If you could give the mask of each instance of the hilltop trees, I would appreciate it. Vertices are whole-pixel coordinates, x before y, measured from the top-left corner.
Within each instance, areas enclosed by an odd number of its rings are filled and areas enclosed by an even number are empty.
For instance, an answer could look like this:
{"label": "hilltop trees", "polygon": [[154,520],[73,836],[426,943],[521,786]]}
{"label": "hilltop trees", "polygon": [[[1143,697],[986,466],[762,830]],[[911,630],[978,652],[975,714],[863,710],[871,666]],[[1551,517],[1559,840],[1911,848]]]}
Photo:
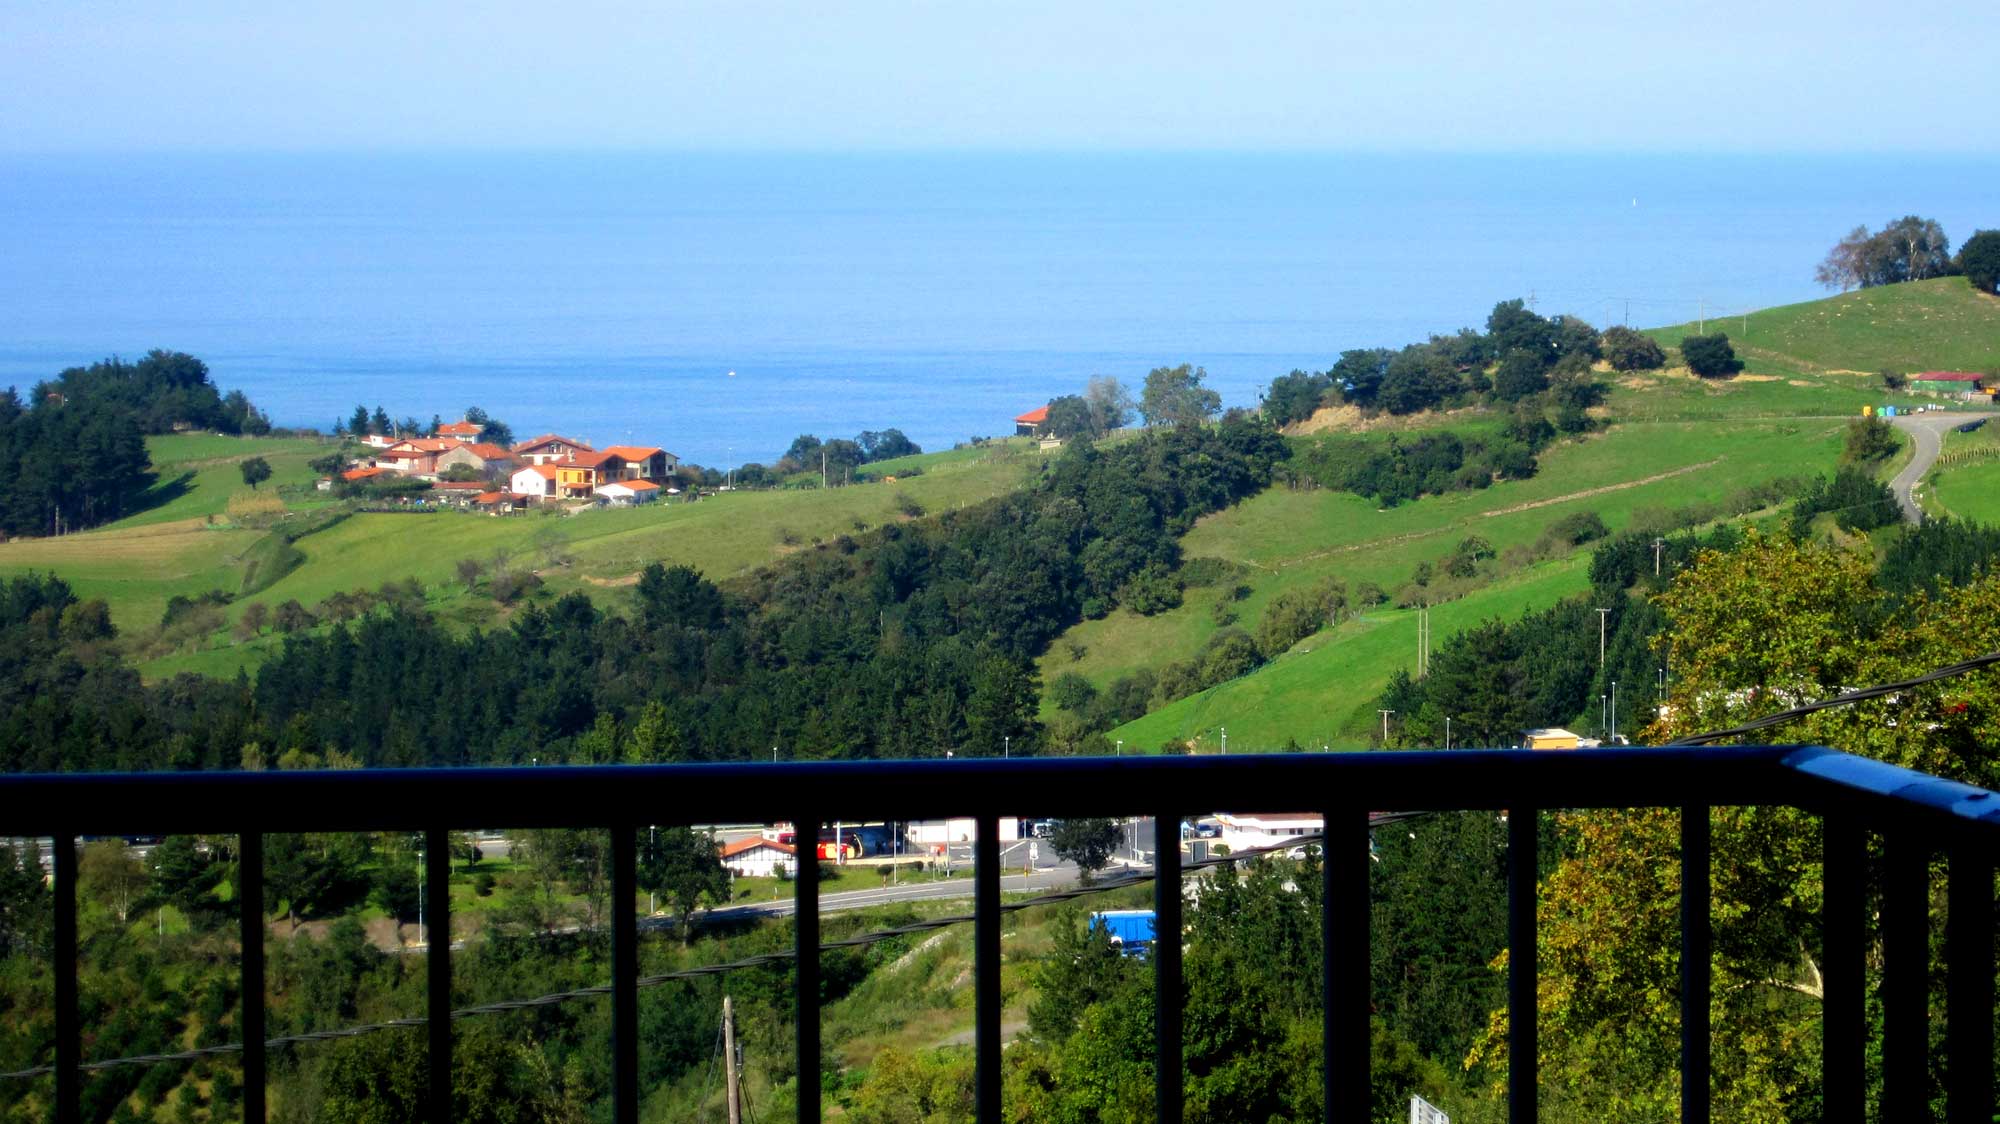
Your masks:
{"label": "hilltop trees", "polygon": [[1154,368],[1146,377],[1138,409],[1149,427],[1205,422],[1220,410],[1221,401],[1218,393],[1203,386],[1206,375],[1205,369],[1185,364],[1175,367]]}
{"label": "hilltop trees", "polygon": [[1815,280],[1827,287],[1843,291],[1943,276],[1952,271],[1949,241],[1938,222],[1912,215],[1891,221],[1881,231],[1871,233],[1866,226],[1858,226],[1841,239],[1815,271]]}
{"label": "hilltop trees", "polygon": [[2000,230],[1978,231],[1961,247],[1956,265],[1976,290],[1990,295],[2000,291]]}

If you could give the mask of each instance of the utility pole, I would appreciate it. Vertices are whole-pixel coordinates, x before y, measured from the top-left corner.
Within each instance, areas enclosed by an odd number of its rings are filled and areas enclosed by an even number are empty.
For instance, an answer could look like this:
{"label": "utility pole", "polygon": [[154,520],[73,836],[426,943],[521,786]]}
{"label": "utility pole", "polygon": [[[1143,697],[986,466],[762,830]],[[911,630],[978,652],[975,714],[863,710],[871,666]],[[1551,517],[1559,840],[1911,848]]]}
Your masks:
{"label": "utility pole", "polygon": [[1617,734],[1617,682],[1613,680],[1611,684],[1610,731],[1612,740],[1615,745]]}
{"label": "utility pole", "polygon": [[1606,653],[1607,624],[1610,608],[1597,608],[1600,615],[1600,668],[1605,663]]}
{"label": "utility pole", "polygon": [[1451,747],[1451,717],[1447,715],[1445,719],[1445,736],[1444,749],[1449,750]]}
{"label": "utility pole", "polygon": [[1600,736],[1608,735],[1608,695],[1600,693]]}
{"label": "utility pole", "polygon": [[726,1103],[729,1124],[741,1124],[741,1107],[735,1037],[733,1025],[733,1010],[731,996],[725,995],[723,1001],[723,1016],[724,1061],[726,1084]]}
{"label": "utility pole", "polygon": [[1220,729],[1221,750],[1222,754],[1227,755],[1227,737],[1226,726]]}
{"label": "utility pole", "polygon": [[1629,313],[1630,298],[1624,298],[1624,314],[1622,322],[1625,326],[1629,327],[1629,322],[1630,318]]}
{"label": "utility pole", "polygon": [[827,461],[827,455],[823,446],[822,451],[822,486],[824,490],[828,486]]}
{"label": "utility pole", "polygon": [[1386,746],[1389,736],[1389,728],[1388,719],[1395,711],[1387,709],[1383,709],[1378,712],[1382,715],[1383,722],[1382,735],[1383,744]]}
{"label": "utility pole", "polygon": [[1703,298],[1698,298],[1698,334],[1705,334],[1705,297]]}
{"label": "utility pole", "polygon": [[1663,537],[1656,537],[1652,545],[1653,545],[1655,556],[1655,574],[1657,578],[1661,572],[1661,560],[1663,548],[1665,544]]}

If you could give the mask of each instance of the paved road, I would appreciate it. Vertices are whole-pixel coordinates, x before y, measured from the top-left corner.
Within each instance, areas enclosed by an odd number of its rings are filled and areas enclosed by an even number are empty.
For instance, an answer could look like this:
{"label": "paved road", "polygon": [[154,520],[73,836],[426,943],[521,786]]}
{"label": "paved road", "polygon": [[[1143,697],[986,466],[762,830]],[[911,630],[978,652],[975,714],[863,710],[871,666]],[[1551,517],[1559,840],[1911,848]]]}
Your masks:
{"label": "paved road", "polygon": [[1912,492],[1915,485],[1933,465],[1941,451],[1942,433],[1970,422],[1983,421],[1988,415],[1940,411],[1897,416],[1890,421],[1900,430],[1910,435],[1916,449],[1909,463],[1892,481],[1891,488],[1907,522],[1918,525],[1923,519],[1922,509],[1915,502]]}

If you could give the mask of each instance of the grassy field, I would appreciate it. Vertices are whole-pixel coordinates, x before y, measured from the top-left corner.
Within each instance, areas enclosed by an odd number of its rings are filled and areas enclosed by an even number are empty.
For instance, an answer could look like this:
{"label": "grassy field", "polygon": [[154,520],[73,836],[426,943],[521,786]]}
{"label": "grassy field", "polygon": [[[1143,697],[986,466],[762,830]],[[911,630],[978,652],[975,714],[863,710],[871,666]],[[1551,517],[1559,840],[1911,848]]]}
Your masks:
{"label": "grassy field", "polygon": [[[1585,441],[1550,449],[1536,478],[1379,509],[1363,498],[1344,493],[1274,489],[1199,523],[1182,541],[1187,557],[1216,557],[1236,564],[1236,574],[1211,588],[1190,590],[1182,608],[1150,617],[1120,611],[1069,630],[1040,661],[1045,683],[1070,670],[1083,675],[1101,689],[1121,675],[1193,653],[1219,627],[1214,608],[1240,582],[1250,595],[1232,603],[1238,626],[1252,630],[1270,600],[1287,590],[1338,577],[1351,591],[1369,581],[1391,593],[1408,582],[1419,561],[1435,561],[1462,538],[1476,533],[1500,551],[1533,544],[1552,522],[1574,512],[1593,511],[1615,532],[1642,512],[1721,500],[1746,485],[1781,477],[1829,471],[1837,457],[1844,419],[1712,423],[1628,423]],[[1314,706],[1340,720],[1314,719],[1319,732],[1345,730],[1387,679],[1343,677],[1318,687]],[[1544,563],[1517,580],[1546,604],[1573,588],[1541,583],[1541,570],[1562,570],[1569,562]],[[1434,617],[1434,643],[1458,628],[1441,608]],[[1325,635],[1303,641],[1301,647],[1317,645]],[[1311,729],[1295,732],[1302,744]],[[1275,673],[1276,665],[1249,678]]]}
{"label": "grassy field", "polygon": [[[1850,372],[1870,374],[1883,370],[1910,371],[1933,369],[1986,371],[2000,369],[2000,298],[1979,294],[1962,278],[1953,277],[1853,291],[1826,299],[1708,320],[1705,330],[1725,332],[1753,371],[1766,367],[1802,372]],[[1647,331],[1664,345],[1672,347],[1699,327],[1692,322]]]}
{"label": "grassy field", "polygon": [[[609,606],[623,603],[639,570],[652,561],[690,564],[717,580],[734,577],[796,550],[908,516],[907,504],[931,513],[975,503],[1018,487],[1036,474],[1047,457],[1024,440],[883,462],[904,475],[894,483],[866,483],[847,488],[730,492],[696,503],[663,503],[639,508],[499,517],[451,512],[431,514],[361,514],[296,542],[305,562],[271,586],[228,607],[231,622],[252,602],[276,605],[293,598],[310,607],[331,594],[413,578],[424,584],[433,609],[464,624],[491,624],[503,613],[486,595],[468,592],[456,578],[457,563],[468,558],[538,571],[552,594],[582,589]],[[94,531],[61,538],[0,543],[0,576],[53,569],[85,598],[105,598],[120,629],[129,633],[155,626],[170,596],[242,590],[245,562],[279,517],[327,504],[304,463],[321,454],[318,442],[192,436],[154,438],[151,448],[162,481],[183,481],[161,505]],[[154,678],[183,671],[228,676],[258,662],[282,640],[269,634],[241,644],[222,631],[204,646],[152,659],[141,667]],[[237,462],[259,454],[272,463],[274,478],[254,493],[242,485]],[[260,520],[238,520],[252,507],[265,507]]]}
{"label": "grassy field", "polygon": [[[1397,668],[1414,671],[1417,635],[1415,610],[1373,612],[1310,638],[1258,671],[1175,702],[1110,732],[1110,737],[1147,752],[1163,746],[1193,745],[1198,752],[1220,752],[1222,730],[1227,728],[1230,752],[1271,751],[1294,745],[1305,749],[1352,748],[1377,721],[1373,703]],[[1587,588],[1588,556],[1580,555],[1542,566],[1432,610],[1433,643],[1490,617],[1511,618]]]}
{"label": "grassy field", "polygon": [[2000,525],[2000,459],[1978,461],[1936,473],[1931,489],[1931,508],[1961,519]]}

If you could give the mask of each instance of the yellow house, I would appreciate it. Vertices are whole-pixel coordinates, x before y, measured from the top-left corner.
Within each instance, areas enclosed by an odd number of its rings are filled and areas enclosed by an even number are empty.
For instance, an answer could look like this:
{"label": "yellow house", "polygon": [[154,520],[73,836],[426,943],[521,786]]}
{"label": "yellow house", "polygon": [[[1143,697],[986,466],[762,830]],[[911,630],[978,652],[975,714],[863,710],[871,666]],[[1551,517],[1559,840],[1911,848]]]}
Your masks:
{"label": "yellow house", "polygon": [[576,465],[564,462],[556,462],[553,466],[557,471],[556,483],[558,494],[568,496],[589,496],[597,484],[597,469],[592,466]]}
{"label": "yellow house", "polygon": [[1562,728],[1543,728],[1526,731],[1524,735],[1524,748],[1535,750],[1569,750],[1578,749],[1580,742],[1579,735]]}

